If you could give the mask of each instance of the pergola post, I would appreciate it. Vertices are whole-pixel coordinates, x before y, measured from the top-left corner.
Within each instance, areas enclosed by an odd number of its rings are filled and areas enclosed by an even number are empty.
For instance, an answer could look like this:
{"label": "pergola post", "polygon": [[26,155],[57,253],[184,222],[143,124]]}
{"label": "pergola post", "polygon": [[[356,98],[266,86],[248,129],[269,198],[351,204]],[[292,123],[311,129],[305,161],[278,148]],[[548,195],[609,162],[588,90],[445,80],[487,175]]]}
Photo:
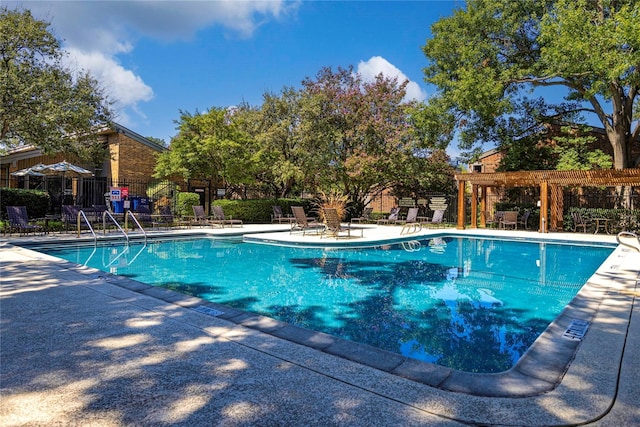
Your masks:
{"label": "pergola post", "polygon": [[540,232],[544,233],[548,233],[549,229],[548,212],[548,206],[549,208],[548,199],[548,181],[540,181],[540,203],[541,201],[540,210]]}
{"label": "pergola post", "polygon": [[551,184],[551,192],[550,227],[550,231],[561,231],[563,228],[563,190],[561,186]]}
{"label": "pergola post", "polygon": [[478,228],[477,223],[477,216],[478,194],[478,185],[472,185],[471,202],[471,223],[470,228],[474,229]]}
{"label": "pergola post", "polygon": [[485,213],[486,215],[487,209],[487,187],[485,186],[481,186],[481,196],[480,200],[481,218],[481,223],[480,225],[484,228],[486,228],[486,221],[487,219]]}
{"label": "pergola post", "polygon": [[462,180],[458,180],[458,212],[457,225],[457,229],[465,229],[465,206],[464,199],[465,195],[466,181]]}

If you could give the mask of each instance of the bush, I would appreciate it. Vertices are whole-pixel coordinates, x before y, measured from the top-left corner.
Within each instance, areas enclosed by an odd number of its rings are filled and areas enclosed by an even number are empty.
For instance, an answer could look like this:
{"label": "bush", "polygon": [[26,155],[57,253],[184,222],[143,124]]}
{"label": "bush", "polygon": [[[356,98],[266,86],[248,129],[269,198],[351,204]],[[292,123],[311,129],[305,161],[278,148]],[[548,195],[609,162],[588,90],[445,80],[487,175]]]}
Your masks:
{"label": "bush", "polygon": [[193,210],[192,206],[200,204],[200,197],[197,193],[181,192],[177,194],[176,210],[175,214],[182,217],[187,216],[193,216]]}
{"label": "bush", "polygon": [[282,210],[285,215],[291,212],[290,206],[303,206],[306,212],[310,214],[312,207],[312,201],[305,199],[269,199],[233,200],[221,199],[213,201],[212,206],[221,206],[227,218],[240,219],[246,223],[270,223],[273,211],[272,206],[277,205],[281,206]]}
{"label": "bush", "polygon": [[5,219],[7,218],[6,206],[26,206],[28,215],[30,219],[41,218],[45,216],[48,212],[51,204],[50,195],[46,192],[39,190],[33,190],[10,188],[0,188],[0,216]]}

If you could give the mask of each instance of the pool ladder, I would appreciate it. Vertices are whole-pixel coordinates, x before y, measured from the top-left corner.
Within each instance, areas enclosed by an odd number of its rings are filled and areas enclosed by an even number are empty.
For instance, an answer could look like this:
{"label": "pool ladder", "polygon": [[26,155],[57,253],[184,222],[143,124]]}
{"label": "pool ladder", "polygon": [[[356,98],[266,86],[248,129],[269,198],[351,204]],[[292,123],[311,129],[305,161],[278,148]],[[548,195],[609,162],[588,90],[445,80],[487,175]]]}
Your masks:
{"label": "pool ladder", "polygon": [[[623,231],[617,234],[616,238],[617,242],[621,245],[626,246],[633,249],[638,252],[640,252],[640,236],[637,234],[633,232],[629,231]],[[635,238],[637,242],[637,246],[633,244],[620,240],[624,237],[628,237]]]}
{"label": "pool ladder", "polygon": [[79,210],[77,216],[77,237],[79,238],[81,234],[81,229],[82,221],[83,221],[87,224],[88,228],[93,236],[94,240],[94,245],[97,246],[97,236],[90,222],[86,216],[85,212],[83,210]]}

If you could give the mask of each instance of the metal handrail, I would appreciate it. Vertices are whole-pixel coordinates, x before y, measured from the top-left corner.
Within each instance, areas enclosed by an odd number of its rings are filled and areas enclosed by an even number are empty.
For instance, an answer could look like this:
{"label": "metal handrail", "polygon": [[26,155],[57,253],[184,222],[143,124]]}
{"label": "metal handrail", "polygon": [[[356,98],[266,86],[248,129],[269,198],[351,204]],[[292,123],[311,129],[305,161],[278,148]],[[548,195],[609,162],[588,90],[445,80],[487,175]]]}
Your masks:
{"label": "metal handrail", "polygon": [[[619,244],[625,246],[629,247],[639,252],[640,252],[640,236],[637,234],[633,232],[629,231],[622,231],[617,234],[616,239]],[[636,239],[638,243],[637,247],[628,243],[622,241],[621,238],[622,236],[632,237]]]}
{"label": "metal handrail", "polygon": [[127,211],[127,213],[125,216],[125,227],[128,228],[128,222],[126,218],[131,217],[134,222],[143,234],[144,236],[144,241],[146,246],[147,242],[147,234],[135,216],[132,211]]}
{"label": "metal handrail", "polygon": [[410,223],[405,223],[402,228],[400,233],[401,235],[410,234],[414,234],[419,232],[422,230],[422,226],[420,223],[414,222],[408,222]]}
{"label": "metal handrail", "polygon": [[79,210],[78,214],[77,215],[77,237],[79,238],[81,234],[81,218],[82,220],[83,218],[86,223],[94,238],[94,245],[98,246],[97,245],[97,236],[83,210]]}
{"label": "metal handrail", "polygon": [[125,237],[127,246],[129,243],[129,237],[125,231],[122,228],[109,211],[105,210],[103,213],[103,234],[106,234],[106,221],[107,215],[116,226],[123,234]]}

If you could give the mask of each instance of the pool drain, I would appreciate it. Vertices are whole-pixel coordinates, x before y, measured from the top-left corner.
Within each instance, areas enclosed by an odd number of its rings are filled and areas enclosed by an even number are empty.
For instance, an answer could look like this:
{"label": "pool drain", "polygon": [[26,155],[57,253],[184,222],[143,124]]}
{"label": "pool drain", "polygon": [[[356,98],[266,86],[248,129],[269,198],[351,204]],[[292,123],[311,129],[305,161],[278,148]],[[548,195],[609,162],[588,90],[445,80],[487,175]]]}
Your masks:
{"label": "pool drain", "polygon": [[585,320],[573,319],[563,335],[564,338],[575,340],[581,340],[585,335],[589,326],[589,322]]}

